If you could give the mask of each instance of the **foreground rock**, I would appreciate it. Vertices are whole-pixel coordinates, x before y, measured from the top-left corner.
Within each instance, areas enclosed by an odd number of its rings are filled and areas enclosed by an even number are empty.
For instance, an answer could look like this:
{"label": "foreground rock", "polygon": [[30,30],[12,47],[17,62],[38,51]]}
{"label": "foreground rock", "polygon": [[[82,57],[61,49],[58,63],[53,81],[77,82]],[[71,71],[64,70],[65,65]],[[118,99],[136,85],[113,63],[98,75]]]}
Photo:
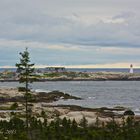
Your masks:
{"label": "foreground rock", "polygon": [[[48,93],[44,92],[31,92],[31,97],[30,102],[45,102],[50,103],[48,102],[58,101],[60,99],[65,99],[63,100],[71,99],[80,100],[81,98],[70,95],[69,94],[58,91],[53,91]],[[0,89],[0,103],[11,102],[24,102],[24,92],[19,92],[18,89],[14,88],[9,88],[11,89],[4,88],[6,89]]]}
{"label": "foreground rock", "polygon": [[[90,108],[85,108],[78,106],[65,105],[61,105],[57,106],[49,105],[46,103],[41,103],[37,102],[39,103],[33,103],[32,106],[32,115],[38,118],[39,120],[44,121],[44,118],[47,118],[48,122],[50,122],[54,120],[60,118],[60,119],[67,118],[65,119],[75,120],[78,124],[84,117],[87,121],[88,125],[91,125],[96,123],[98,119],[99,125],[105,124],[111,121],[115,120],[118,124],[122,124],[122,122],[129,116],[127,115],[124,116],[125,109],[121,110],[123,109],[104,108],[94,108],[96,109]],[[1,112],[0,113],[0,120],[10,120],[10,118],[14,115],[9,111],[5,112],[5,111]],[[23,105],[22,108],[23,106],[22,110],[15,112],[14,114],[22,119],[26,119],[22,117],[25,115],[25,110]],[[140,117],[138,116],[133,116],[136,121],[140,121]],[[121,111],[122,113],[120,114],[119,112]],[[45,113],[42,113],[43,112]]]}
{"label": "foreground rock", "polygon": [[68,100],[66,99],[70,99],[81,100],[81,98],[75,96],[69,95],[69,94],[58,91],[53,91],[48,93],[44,92],[40,92],[36,93],[35,98],[36,98],[35,101],[38,102],[50,102],[57,101],[61,99]]}
{"label": "foreground rock", "polygon": [[[58,91],[54,91],[49,93],[42,92],[36,93],[37,92],[32,92],[33,99],[29,106],[31,110],[31,115],[32,115],[36,117],[42,121],[44,120],[44,117],[48,119],[49,122],[58,118],[58,117],[62,119],[65,118],[72,120],[74,119],[79,123],[83,117],[87,119],[89,125],[95,123],[98,119],[101,125],[104,121],[104,123],[106,123],[113,120],[111,119],[115,119],[116,122],[121,123],[122,123],[123,119],[123,117],[127,117],[129,115],[133,115],[133,116],[136,120],[140,121],[140,117],[138,116],[134,116],[133,112],[127,111],[126,110],[126,109],[122,107],[110,108],[104,108],[106,107],[100,108],[85,108],[80,106],[72,105],[51,105],[48,103],[62,99],[74,99],[79,100],[80,98],[66,94]],[[1,100],[0,109],[0,120],[8,120],[14,115],[15,115],[20,118],[25,119],[25,114],[24,97],[24,93],[22,92],[18,92],[18,90],[13,88],[9,88],[11,89],[0,89],[0,102]],[[15,110],[11,110],[11,106],[13,106],[13,102],[17,102],[17,106]]]}
{"label": "foreground rock", "polygon": [[[96,123],[98,118],[99,124],[100,125],[102,125],[102,123],[106,123],[105,124],[111,121],[115,120],[118,124],[122,124],[124,120],[125,120],[129,117],[135,117],[133,118],[137,121],[140,121],[140,117],[132,115],[124,115],[124,113],[126,109],[122,108],[89,108],[85,108],[80,106],[72,105],[57,105],[57,106],[45,104],[46,103],[41,103],[39,109],[36,110],[37,113],[41,109],[45,112],[49,122],[58,118],[59,117],[61,119],[67,118],[65,119],[75,120],[78,124],[84,117],[87,121],[88,125],[91,125]],[[43,122],[43,118],[40,116],[41,117],[37,119],[41,119]]]}

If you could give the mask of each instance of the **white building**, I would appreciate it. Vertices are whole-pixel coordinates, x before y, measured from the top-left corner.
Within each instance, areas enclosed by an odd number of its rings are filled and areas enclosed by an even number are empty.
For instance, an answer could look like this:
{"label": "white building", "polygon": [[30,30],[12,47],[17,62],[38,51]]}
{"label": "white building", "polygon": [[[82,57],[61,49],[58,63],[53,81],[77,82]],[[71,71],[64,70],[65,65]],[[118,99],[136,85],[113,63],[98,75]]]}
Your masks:
{"label": "white building", "polygon": [[130,66],[130,70],[129,73],[133,74],[134,72],[132,63]]}

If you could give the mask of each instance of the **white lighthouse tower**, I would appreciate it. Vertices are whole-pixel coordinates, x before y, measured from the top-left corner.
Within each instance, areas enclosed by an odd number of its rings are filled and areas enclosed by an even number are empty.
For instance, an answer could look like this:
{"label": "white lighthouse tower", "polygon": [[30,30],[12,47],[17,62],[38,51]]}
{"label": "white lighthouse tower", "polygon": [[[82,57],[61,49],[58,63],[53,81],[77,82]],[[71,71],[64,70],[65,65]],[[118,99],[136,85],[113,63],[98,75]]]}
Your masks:
{"label": "white lighthouse tower", "polygon": [[133,66],[131,63],[130,68],[130,73],[133,74],[134,73]]}

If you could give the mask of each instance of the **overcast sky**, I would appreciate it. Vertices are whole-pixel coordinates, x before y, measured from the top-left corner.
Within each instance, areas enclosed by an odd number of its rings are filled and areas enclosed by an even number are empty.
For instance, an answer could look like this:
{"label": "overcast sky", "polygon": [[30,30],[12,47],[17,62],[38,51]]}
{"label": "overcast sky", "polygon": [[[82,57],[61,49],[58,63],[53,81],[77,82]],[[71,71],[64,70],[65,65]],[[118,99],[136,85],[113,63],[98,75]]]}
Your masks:
{"label": "overcast sky", "polygon": [[128,67],[132,62],[136,68],[140,66],[140,0],[22,0],[24,1],[16,0],[0,0],[0,66],[14,66],[16,62],[18,62],[19,57],[18,53],[28,47],[31,55],[32,62],[34,62],[39,66],[50,65],[54,65],[82,67]]}

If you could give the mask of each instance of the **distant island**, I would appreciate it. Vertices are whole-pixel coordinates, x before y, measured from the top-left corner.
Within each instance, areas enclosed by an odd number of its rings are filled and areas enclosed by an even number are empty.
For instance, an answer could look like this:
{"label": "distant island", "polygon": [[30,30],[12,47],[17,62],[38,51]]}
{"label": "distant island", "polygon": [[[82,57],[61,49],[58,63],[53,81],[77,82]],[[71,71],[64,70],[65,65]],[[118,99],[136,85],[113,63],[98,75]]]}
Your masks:
{"label": "distant island", "polygon": [[[140,73],[136,73],[122,72],[102,71],[96,72],[89,72],[71,71],[68,70],[64,67],[48,67],[44,69],[36,69],[32,76],[32,78],[35,78],[37,82],[38,81],[42,81],[40,82],[47,81],[104,81],[108,80],[121,81],[140,81]],[[5,70],[0,72],[0,82],[11,82],[18,81],[18,73],[15,68],[15,70]]]}

